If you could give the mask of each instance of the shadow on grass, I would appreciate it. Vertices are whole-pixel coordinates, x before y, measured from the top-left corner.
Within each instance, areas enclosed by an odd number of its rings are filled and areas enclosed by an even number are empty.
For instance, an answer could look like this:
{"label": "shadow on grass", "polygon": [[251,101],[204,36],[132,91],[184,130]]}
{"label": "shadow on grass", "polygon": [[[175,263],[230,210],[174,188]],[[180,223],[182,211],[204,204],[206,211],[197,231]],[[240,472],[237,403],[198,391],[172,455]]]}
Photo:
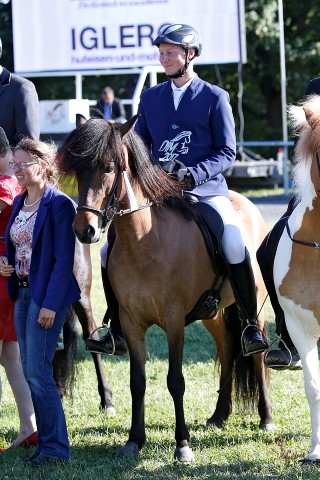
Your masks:
{"label": "shadow on grass", "polygon": [[[90,478],[95,479],[111,479],[116,480],[149,479],[165,480],[190,479],[209,479],[213,478],[224,479],[282,479],[299,478],[314,479],[319,477],[319,469],[315,467],[304,467],[299,464],[298,455],[289,461],[286,457],[281,455],[280,449],[275,451],[272,459],[257,460],[252,451],[252,460],[244,460],[237,457],[230,460],[230,451],[228,457],[221,457],[220,451],[229,446],[245,445],[248,441],[248,435],[237,435],[233,437],[230,433],[214,429],[214,431],[206,432],[200,440],[190,442],[195,454],[195,462],[190,464],[183,464],[173,461],[174,441],[164,439],[160,445],[155,441],[147,441],[147,445],[137,457],[117,458],[118,449],[123,445],[103,443],[99,445],[85,445],[71,447],[71,462],[67,464],[57,464],[36,469],[22,467],[21,459],[32,454],[33,449],[12,449],[5,452],[0,456],[1,474],[2,479],[34,480],[38,479],[55,480],[73,479],[82,480]],[[276,436],[264,434],[262,441],[262,445],[278,444]],[[93,429],[78,429],[84,439],[96,431]],[[261,448],[261,433],[256,432],[250,435],[250,441],[260,442]],[[285,436],[287,440],[301,440],[301,435]],[[121,435],[127,432],[121,428],[116,428],[114,432]],[[213,446],[218,453],[215,459],[212,453]],[[96,433],[101,433],[99,428]]]}

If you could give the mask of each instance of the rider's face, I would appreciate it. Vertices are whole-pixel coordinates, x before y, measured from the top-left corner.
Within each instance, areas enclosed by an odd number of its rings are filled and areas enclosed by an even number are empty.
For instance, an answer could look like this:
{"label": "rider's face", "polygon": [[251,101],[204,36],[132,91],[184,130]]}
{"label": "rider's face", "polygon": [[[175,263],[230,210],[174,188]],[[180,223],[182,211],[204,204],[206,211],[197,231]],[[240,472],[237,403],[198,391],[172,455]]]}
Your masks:
{"label": "rider's face", "polygon": [[185,63],[185,51],[181,46],[177,45],[162,43],[159,47],[159,60],[165,71],[166,75],[173,75],[182,68],[184,67]]}

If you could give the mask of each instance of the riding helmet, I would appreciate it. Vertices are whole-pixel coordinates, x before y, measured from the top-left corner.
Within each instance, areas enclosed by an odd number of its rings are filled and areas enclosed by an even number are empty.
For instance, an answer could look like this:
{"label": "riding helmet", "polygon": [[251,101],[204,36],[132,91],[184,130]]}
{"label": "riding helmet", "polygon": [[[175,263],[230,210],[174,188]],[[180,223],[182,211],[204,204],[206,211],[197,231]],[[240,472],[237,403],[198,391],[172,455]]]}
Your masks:
{"label": "riding helmet", "polygon": [[186,49],[194,48],[196,52],[196,56],[200,56],[202,49],[201,37],[200,36],[196,29],[189,25],[183,24],[174,24],[167,26],[161,31],[153,42],[154,45],[158,46],[162,43],[176,44],[181,46]]}

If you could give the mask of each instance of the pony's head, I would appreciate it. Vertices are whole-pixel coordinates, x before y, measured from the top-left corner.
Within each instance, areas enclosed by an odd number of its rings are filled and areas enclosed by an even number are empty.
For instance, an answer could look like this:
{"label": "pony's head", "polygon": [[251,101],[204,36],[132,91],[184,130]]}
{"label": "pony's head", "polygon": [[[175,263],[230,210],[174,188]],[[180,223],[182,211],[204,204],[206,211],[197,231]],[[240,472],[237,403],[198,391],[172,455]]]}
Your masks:
{"label": "pony's head", "polygon": [[125,208],[128,200],[125,188],[123,186],[123,171],[127,172],[133,191],[146,201],[152,202],[156,205],[165,204],[174,208],[180,208],[186,212],[189,210],[182,199],[181,186],[167,175],[153,159],[140,137],[136,134],[132,128],[137,118],[137,115],[124,124],[110,123],[102,119],[93,118],[88,120],[81,116],[77,116],[77,127],[69,135],[59,150],[57,159],[61,172],[75,175],[78,184],[79,200],[78,210],[74,223],[75,232],[81,242],[90,243],[98,241],[105,226],[106,221],[113,217],[116,208]]}
{"label": "pony's head", "polygon": [[311,199],[317,194],[313,183],[319,179],[320,183],[318,164],[320,140],[320,95],[312,95],[307,97],[297,105],[292,105],[288,107],[289,116],[294,133],[297,138],[294,151],[293,184],[296,191],[297,201],[301,201],[302,193],[311,192]]}

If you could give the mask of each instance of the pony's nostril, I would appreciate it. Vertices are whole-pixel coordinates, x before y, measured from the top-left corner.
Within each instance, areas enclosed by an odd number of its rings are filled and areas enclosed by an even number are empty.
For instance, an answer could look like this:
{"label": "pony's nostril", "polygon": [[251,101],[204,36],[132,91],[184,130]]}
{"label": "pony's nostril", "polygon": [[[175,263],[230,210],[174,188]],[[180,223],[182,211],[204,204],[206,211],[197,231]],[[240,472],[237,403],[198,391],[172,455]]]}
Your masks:
{"label": "pony's nostril", "polygon": [[93,226],[89,225],[88,224],[87,231],[87,235],[89,238],[93,238],[95,235],[95,228]]}

